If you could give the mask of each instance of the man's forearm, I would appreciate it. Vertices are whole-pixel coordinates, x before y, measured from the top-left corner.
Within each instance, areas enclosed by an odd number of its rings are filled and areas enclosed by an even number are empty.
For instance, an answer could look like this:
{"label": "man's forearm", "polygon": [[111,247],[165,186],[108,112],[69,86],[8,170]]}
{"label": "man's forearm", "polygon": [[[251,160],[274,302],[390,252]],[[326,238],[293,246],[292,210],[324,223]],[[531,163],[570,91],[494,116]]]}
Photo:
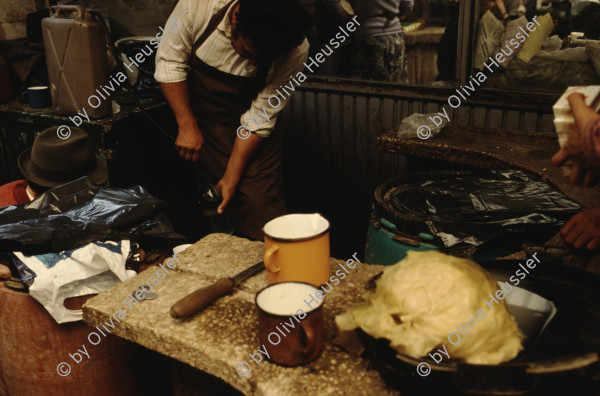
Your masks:
{"label": "man's forearm", "polygon": [[176,118],[177,122],[180,127],[184,127],[196,124],[196,120],[193,114],[190,101],[187,81],[180,81],[182,82],[168,83],[160,83],[160,87]]}
{"label": "man's forearm", "polygon": [[263,139],[265,139],[251,133],[247,139],[242,139],[238,136],[236,137],[233,148],[225,173],[224,178],[235,185],[237,185],[241,179],[248,165],[259,148]]}
{"label": "man's forearm", "polygon": [[223,199],[218,209],[218,213],[222,214],[234,195],[238,185],[243,176],[248,165],[261,145],[263,138],[251,133],[247,139],[241,139],[238,135],[235,139],[234,145],[224,175],[217,185],[217,189],[222,195]]}

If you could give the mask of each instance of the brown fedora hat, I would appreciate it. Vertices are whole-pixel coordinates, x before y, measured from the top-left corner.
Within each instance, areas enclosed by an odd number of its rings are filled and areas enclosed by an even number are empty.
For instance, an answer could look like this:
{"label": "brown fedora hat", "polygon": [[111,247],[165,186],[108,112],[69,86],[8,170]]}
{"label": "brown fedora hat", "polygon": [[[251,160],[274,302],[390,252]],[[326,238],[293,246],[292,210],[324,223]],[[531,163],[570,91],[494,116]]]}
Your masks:
{"label": "brown fedora hat", "polygon": [[27,149],[19,155],[18,164],[20,169],[27,180],[44,187],[55,187],[87,175],[91,181],[98,185],[105,183],[108,178],[106,163],[95,154],[91,139],[86,132],[78,128],[72,127],[68,138],[61,138],[57,132],[59,127],[55,126],[42,131],[36,138],[31,149]]}

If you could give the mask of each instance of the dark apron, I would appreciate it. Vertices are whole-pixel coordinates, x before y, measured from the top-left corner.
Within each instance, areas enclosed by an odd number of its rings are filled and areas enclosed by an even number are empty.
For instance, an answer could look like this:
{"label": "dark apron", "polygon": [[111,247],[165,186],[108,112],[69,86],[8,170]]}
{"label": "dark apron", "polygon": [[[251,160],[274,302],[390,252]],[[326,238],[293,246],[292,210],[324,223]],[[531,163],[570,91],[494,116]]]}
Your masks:
{"label": "dark apron", "polygon": [[[215,181],[220,180],[224,174],[231,154],[242,114],[250,108],[252,101],[266,85],[266,76],[270,65],[258,65],[256,77],[242,77],[223,72],[204,63],[194,53],[202,45],[223,19],[232,1],[213,16],[207,28],[193,46],[189,64],[191,68],[187,79],[189,87],[191,106],[205,141],[205,150],[200,159],[200,163],[207,169]],[[269,137],[264,139],[253,159],[249,164],[237,187],[236,193],[227,208],[234,230],[238,233],[254,239],[263,239],[262,228],[266,222],[285,213],[282,185],[281,158],[283,137],[281,132],[273,132]]]}

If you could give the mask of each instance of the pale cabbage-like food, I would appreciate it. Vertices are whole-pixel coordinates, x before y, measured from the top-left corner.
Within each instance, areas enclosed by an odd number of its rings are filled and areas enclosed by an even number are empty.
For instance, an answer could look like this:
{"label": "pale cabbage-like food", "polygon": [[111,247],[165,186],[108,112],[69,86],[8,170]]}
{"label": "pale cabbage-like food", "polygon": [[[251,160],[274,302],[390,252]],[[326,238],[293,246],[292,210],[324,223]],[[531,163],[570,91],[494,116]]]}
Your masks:
{"label": "pale cabbage-like food", "polygon": [[[399,352],[418,358],[445,346],[451,359],[460,359],[472,364],[498,364],[513,359],[523,348],[521,344],[523,337],[513,317],[508,311],[505,301],[497,298],[495,294],[498,289],[502,290],[490,274],[474,262],[436,252],[423,252],[409,251],[407,257],[398,263],[385,269],[381,277],[376,283],[376,290],[367,292],[361,301],[336,318],[336,322],[340,331],[349,331],[358,327],[375,338],[384,338],[390,340],[390,345]],[[450,332],[456,333],[460,339],[453,335],[448,339]],[[490,294],[497,300],[498,304],[493,301]]]}

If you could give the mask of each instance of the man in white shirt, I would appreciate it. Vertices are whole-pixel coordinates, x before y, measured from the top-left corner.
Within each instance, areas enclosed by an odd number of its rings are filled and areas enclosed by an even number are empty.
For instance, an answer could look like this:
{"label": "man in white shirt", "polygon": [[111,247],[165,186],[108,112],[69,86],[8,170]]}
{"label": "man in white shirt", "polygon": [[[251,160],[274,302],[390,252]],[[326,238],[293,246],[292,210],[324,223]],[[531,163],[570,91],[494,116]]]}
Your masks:
{"label": "man in white shirt", "polygon": [[180,0],[170,18],[179,28],[162,38],[157,52],[155,76],[176,117],[179,131],[175,145],[181,157],[193,162],[200,161],[218,183],[216,187],[223,196],[223,201],[218,210],[220,214],[226,209],[230,212],[234,230],[242,235],[262,240],[262,226],[271,219],[285,213],[282,189],[281,166],[282,137],[280,132],[272,133],[279,113],[289,99],[281,93],[283,87],[294,88],[299,84],[295,77],[302,73],[308,52],[308,43],[304,35],[308,27],[304,12],[297,0]]}

